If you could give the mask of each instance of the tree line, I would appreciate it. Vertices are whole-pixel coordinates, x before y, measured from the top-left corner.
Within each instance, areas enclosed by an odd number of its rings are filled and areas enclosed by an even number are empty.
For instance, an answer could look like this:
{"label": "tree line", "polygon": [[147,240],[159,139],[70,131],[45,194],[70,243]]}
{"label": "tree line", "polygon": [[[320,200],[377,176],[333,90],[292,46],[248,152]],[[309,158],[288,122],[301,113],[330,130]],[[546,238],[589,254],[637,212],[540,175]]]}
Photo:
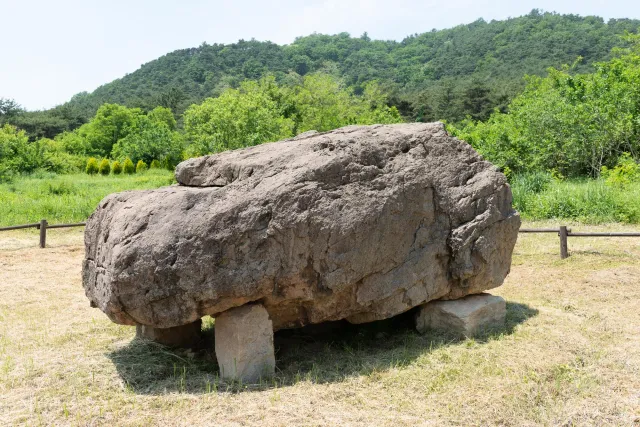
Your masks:
{"label": "tree line", "polygon": [[88,122],[104,103],[117,104],[147,112],[158,106],[170,108],[181,128],[181,116],[189,106],[220,95],[229,88],[238,89],[243,81],[273,75],[278,84],[286,83],[291,73],[303,76],[320,72],[334,76],[359,96],[370,81],[376,80],[388,96],[389,106],[395,106],[405,121],[463,120],[469,115],[475,120],[486,120],[495,108],[505,112],[508,104],[524,87],[523,75],[545,75],[548,68],[573,63],[578,56],[584,59],[570,72],[575,73],[593,72],[593,63],[609,60],[611,48],[623,45],[619,36],[627,31],[636,32],[640,26],[640,20],[613,19],[606,22],[600,17],[555,14],[534,10],[525,16],[492,22],[482,20],[448,29],[411,35],[400,41],[372,40],[366,33],[357,38],[345,33],[333,35],[314,34],[298,38],[291,44],[282,46],[268,42],[244,40],[231,44],[203,44],[198,47],[174,51],[144,65],[134,72],[98,88],[92,93],[80,93],[64,104],[47,111],[26,112],[14,107],[9,115],[0,114],[0,125],[8,123],[26,131],[30,139],[52,138],[65,131],[71,131]]}
{"label": "tree line", "polygon": [[7,123],[0,129],[0,179],[10,179],[11,174],[32,172],[40,168],[59,173],[73,172],[84,169],[89,173],[113,172],[129,162],[144,170],[148,164],[172,169],[181,159],[283,139],[311,129],[325,131],[352,124],[397,123],[403,121],[396,108],[388,106],[387,97],[376,81],[369,82],[359,96],[334,76],[319,73],[302,76],[292,73],[286,81],[278,83],[273,75],[256,80],[245,80],[237,89],[229,88],[216,97],[207,98],[201,103],[192,105],[183,113],[183,127],[179,129],[172,109],[160,106],[146,112],[141,109],[115,104],[103,104],[90,121],[71,131],[63,131],[52,138],[41,138],[31,141],[25,131]]}
{"label": "tree line", "polygon": [[[201,74],[191,61],[208,52],[209,59],[244,69],[238,76],[219,76],[210,96],[185,106],[191,95],[176,87],[150,93],[154,100],[139,106],[110,102],[101,104],[92,116],[83,122],[80,111],[88,111],[97,93],[74,96],[74,100],[54,110],[60,127],[39,127],[38,115],[28,115],[12,100],[0,99],[0,178],[41,169],[62,173],[86,169],[86,158],[107,159],[108,167],[127,161],[170,168],[186,158],[290,137],[308,130],[327,131],[344,125],[445,120],[451,133],[467,141],[506,173],[545,172],[557,177],[598,176],[603,172],[609,179],[624,181],[623,171],[638,171],[632,164],[640,157],[640,36],[628,33],[614,44],[591,32],[595,27],[606,34],[637,24],[627,20],[604,22],[598,19],[533,12],[529,16],[503,21],[456,27],[447,33],[415,36],[402,43],[414,48],[412,56],[429,44],[424,40],[440,40],[432,46],[440,52],[450,40],[437,38],[448,33],[457,53],[462,46],[476,46],[466,51],[468,55],[483,49],[480,37],[474,44],[467,38],[503,26],[492,41],[513,54],[513,46],[501,37],[525,48],[523,63],[530,63],[528,54],[544,63],[537,50],[521,41],[565,38],[575,41],[563,28],[592,36],[579,52],[607,59],[590,63],[581,56],[571,57],[570,65],[546,68],[545,75],[531,74],[524,79],[524,87],[514,96],[497,96],[490,75],[470,74],[474,77],[463,85],[445,72],[449,67],[437,67],[428,74],[438,77],[437,85],[425,88],[410,101],[399,96],[398,86],[390,83],[404,70],[399,64],[390,76],[390,68],[381,63],[356,78],[349,73],[367,62],[360,61],[345,68],[354,54],[361,55],[368,45],[394,56],[394,42],[371,41],[366,34],[357,40],[346,35],[328,36],[316,35],[301,39],[284,50],[296,49],[297,60],[272,73],[251,59],[269,62],[288,57],[278,45],[245,42],[230,46],[203,46],[191,51],[187,67],[194,79],[205,85],[213,81],[207,71]],[[173,73],[184,68],[173,63],[172,73],[155,75],[159,63],[180,57],[175,52],[141,69],[150,82],[172,83]],[[410,73],[403,90],[423,77]],[[561,44],[550,52],[559,59],[564,51]],[[111,90],[129,81],[132,75],[110,85]],[[599,49],[610,44],[615,45],[611,52],[603,55]],[[463,76],[463,64],[456,62],[458,77]],[[367,57],[383,58],[368,51]],[[429,66],[440,63],[432,58]],[[415,45],[414,38],[424,41]]]}
{"label": "tree line", "polygon": [[614,49],[612,60],[595,63],[595,73],[572,74],[573,67],[566,66],[559,69],[549,68],[547,77],[528,76],[525,90],[511,102],[506,113],[495,110],[487,121],[478,121],[468,118],[460,123],[449,125],[450,132],[469,143],[481,153],[505,171],[521,173],[547,171],[557,176],[585,176],[598,177],[603,171],[607,174],[618,166],[618,172],[627,169],[632,175],[638,170],[629,163],[640,159],[640,35],[629,34],[625,37],[628,47]]}

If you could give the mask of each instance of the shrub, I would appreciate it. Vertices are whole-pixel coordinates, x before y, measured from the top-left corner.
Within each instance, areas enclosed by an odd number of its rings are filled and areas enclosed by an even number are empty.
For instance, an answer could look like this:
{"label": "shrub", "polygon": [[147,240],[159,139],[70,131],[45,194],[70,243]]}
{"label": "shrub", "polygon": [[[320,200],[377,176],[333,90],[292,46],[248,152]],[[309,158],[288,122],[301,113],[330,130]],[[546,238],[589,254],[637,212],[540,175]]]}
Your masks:
{"label": "shrub", "polygon": [[159,161],[155,159],[151,162],[150,167],[150,169],[160,169],[161,167],[161,165]]}
{"label": "shrub", "polygon": [[12,183],[16,176],[16,173],[7,166],[2,164],[0,164],[0,184],[3,183]]}
{"label": "shrub", "polygon": [[58,183],[48,183],[48,194],[55,195],[62,195],[73,194],[78,191],[75,186],[71,183],[66,181],[62,181]]}
{"label": "shrub", "polygon": [[109,175],[111,168],[109,160],[105,158],[100,162],[99,167],[99,173],[102,175]]}
{"label": "shrub", "polygon": [[59,174],[68,174],[81,172],[86,167],[86,158],[64,152],[45,152],[44,157],[43,155],[42,169]]}
{"label": "shrub", "polygon": [[629,153],[625,152],[619,158],[616,165],[613,169],[608,169],[605,165],[601,169],[601,176],[605,179],[605,183],[608,185],[622,188],[628,186],[630,183],[640,181],[640,167],[631,156]]}
{"label": "shrub", "polygon": [[148,168],[147,164],[142,160],[139,160],[136,165],[136,173],[141,173],[147,170]]}
{"label": "shrub", "polygon": [[113,175],[118,175],[122,173],[122,167],[119,161],[116,160],[112,165],[111,171]]}
{"label": "shrub", "polygon": [[134,173],[135,173],[135,167],[133,163],[130,158],[126,158],[123,164],[123,172],[130,175]]}
{"label": "shrub", "polygon": [[93,157],[88,159],[85,171],[86,171],[86,173],[90,175],[94,175],[98,173],[99,169],[99,166],[97,160],[97,159],[93,158]]}

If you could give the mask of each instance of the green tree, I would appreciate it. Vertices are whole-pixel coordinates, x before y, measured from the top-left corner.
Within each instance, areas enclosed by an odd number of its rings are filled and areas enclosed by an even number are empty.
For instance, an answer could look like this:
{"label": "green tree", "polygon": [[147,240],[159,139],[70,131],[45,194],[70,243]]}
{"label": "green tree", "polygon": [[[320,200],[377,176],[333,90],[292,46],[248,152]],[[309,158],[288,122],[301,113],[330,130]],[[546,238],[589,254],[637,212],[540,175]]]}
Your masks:
{"label": "green tree", "polygon": [[306,75],[303,79],[302,84],[294,87],[291,95],[297,111],[296,118],[296,132],[300,133],[310,130],[325,131],[335,129],[356,122],[357,113],[352,105],[351,91],[332,75],[316,73],[317,74]]}
{"label": "green tree", "polygon": [[142,160],[139,160],[136,165],[136,173],[142,173],[149,169],[148,168],[147,164]]}
{"label": "green tree", "polygon": [[86,173],[90,175],[94,175],[98,173],[99,171],[99,166],[98,162],[96,158],[92,157],[88,159],[85,171],[86,171]]}
{"label": "green tree", "polygon": [[115,160],[112,165],[111,172],[114,175],[118,175],[122,173],[122,167],[119,161]]}
{"label": "green tree", "polygon": [[491,98],[491,89],[482,81],[478,79],[474,79],[464,91],[462,104],[464,114],[471,117],[472,120],[486,120],[490,115],[495,104]]}
{"label": "green tree", "polygon": [[93,153],[98,155],[107,156],[111,154],[113,147],[119,140],[125,138],[128,134],[136,129],[139,118],[143,115],[141,110],[137,108],[132,109],[127,107],[115,104],[104,104],[98,110],[95,116],[88,124],[84,125],[80,128],[80,133],[87,141]]}
{"label": "green tree", "polygon": [[157,97],[156,102],[158,104],[162,107],[170,109],[174,114],[178,114],[178,111],[180,111],[180,106],[186,98],[184,91],[176,87],[172,87],[165,92],[160,93]]}
{"label": "green tree", "polygon": [[124,161],[123,166],[123,172],[126,174],[130,175],[135,173],[135,166],[130,158],[126,158]]}
{"label": "green tree", "polygon": [[184,113],[184,126],[186,134],[191,143],[190,150],[191,155],[204,154],[254,145],[267,141],[273,141],[291,136],[293,132],[294,121],[284,117],[279,105],[272,99],[264,85],[254,81],[245,81],[239,89],[227,89],[217,98],[209,98],[199,105],[193,105]]}
{"label": "green tree", "polygon": [[366,83],[362,96],[356,102],[359,106],[360,111],[356,120],[356,124],[384,124],[399,123],[403,121],[398,109],[394,106],[388,106],[388,96],[376,80]]}
{"label": "green tree", "polygon": [[66,131],[56,136],[55,140],[60,143],[65,151],[72,154],[83,156],[89,155],[93,151],[86,138],[84,137],[77,131]]}
{"label": "green tree", "polygon": [[173,165],[177,164],[181,158],[183,147],[182,139],[181,135],[176,132],[170,130],[169,126],[163,121],[154,120],[148,116],[139,116],[136,129],[132,131],[125,137],[119,140],[114,146],[112,152],[112,156],[116,158],[128,157],[135,161],[142,160],[148,164],[155,159],[165,160],[169,163]]}
{"label": "green tree", "polygon": [[0,126],[16,116],[24,112],[24,110],[15,100],[6,98],[0,98]]}
{"label": "green tree", "polygon": [[109,160],[105,158],[101,160],[101,161],[98,168],[98,171],[100,174],[105,176],[109,174],[111,170],[111,166]]}
{"label": "green tree", "polygon": [[550,69],[548,78],[528,77],[525,91],[513,100],[509,107],[509,114],[494,113],[487,122],[468,121],[459,126],[450,128],[454,134],[468,141],[490,160],[499,165],[517,171],[553,170],[567,176],[591,175],[598,176],[603,166],[614,167],[622,153],[627,152],[636,157],[640,156],[640,92],[637,88],[637,83],[640,79],[640,35],[631,35],[627,38],[630,45],[629,49],[615,52],[617,56],[609,61],[597,64],[595,73],[576,74],[568,67],[561,69]]}
{"label": "green tree", "polygon": [[44,154],[44,147],[40,141],[33,142],[29,142],[26,132],[11,125],[6,124],[0,128],[0,163],[6,168],[18,172],[24,172],[29,173],[41,167]]}
{"label": "green tree", "polygon": [[152,122],[165,124],[169,129],[169,130],[174,131],[176,128],[176,121],[171,109],[160,106],[155,108],[146,115]]}

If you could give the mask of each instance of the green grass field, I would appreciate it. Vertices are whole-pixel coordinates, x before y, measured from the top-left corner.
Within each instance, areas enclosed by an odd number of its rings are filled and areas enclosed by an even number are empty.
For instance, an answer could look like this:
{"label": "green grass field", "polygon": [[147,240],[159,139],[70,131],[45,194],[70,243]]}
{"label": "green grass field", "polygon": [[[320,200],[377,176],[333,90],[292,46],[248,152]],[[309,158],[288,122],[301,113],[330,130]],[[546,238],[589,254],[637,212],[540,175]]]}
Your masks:
{"label": "green grass field", "polygon": [[623,187],[616,187],[607,185],[601,180],[565,180],[561,181],[540,179],[540,176],[530,175],[512,179],[512,189],[515,207],[525,220],[572,220],[587,224],[596,224],[618,222],[636,224],[640,223],[640,183],[636,183]]}
{"label": "green grass field", "polygon": [[0,226],[6,226],[38,222],[42,219],[47,219],[50,224],[80,222],[86,220],[96,207],[100,200],[110,193],[135,189],[149,189],[169,185],[175,182],[172,172],[164,170],[150,170],[141,174],[114,176],[92,176],[85,174],[59,175],[48,173],[41,173],[17,179],[11,183],[0,184]]}

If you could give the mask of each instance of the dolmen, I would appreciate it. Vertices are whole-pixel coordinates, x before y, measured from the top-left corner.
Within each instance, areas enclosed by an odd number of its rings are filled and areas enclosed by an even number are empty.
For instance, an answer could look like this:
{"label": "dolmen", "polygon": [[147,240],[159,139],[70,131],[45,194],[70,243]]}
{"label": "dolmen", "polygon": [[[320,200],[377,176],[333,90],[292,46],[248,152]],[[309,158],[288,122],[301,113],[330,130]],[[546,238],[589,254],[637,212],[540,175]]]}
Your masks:
{"label": "dolmen", "polygon": [[344,319],[356,324],[390,318],[416,307],[416,325],[420,331],[441,328],[466,336],[489,324],[504,322],[504,300],[482,292],[501,285],[509,271],[520,222],[505,176],[466,143],[448,135],[442,123],[414,124],[351,126],[324,133],[310,131],[291,139],[191,159],[178,164],[175,174],[178,184],[153,190],[120,192],[105,197],[87,221],[85,236],[86,255],[83,265],[83,286],[92,306],[100,308],[114,323],[137,326],[138,335],[172,346],[188,346],[199,337],[202,316],[209,315],[215,319],[215,349],[222,378],[253,382],[274,373],[273,331]]}

